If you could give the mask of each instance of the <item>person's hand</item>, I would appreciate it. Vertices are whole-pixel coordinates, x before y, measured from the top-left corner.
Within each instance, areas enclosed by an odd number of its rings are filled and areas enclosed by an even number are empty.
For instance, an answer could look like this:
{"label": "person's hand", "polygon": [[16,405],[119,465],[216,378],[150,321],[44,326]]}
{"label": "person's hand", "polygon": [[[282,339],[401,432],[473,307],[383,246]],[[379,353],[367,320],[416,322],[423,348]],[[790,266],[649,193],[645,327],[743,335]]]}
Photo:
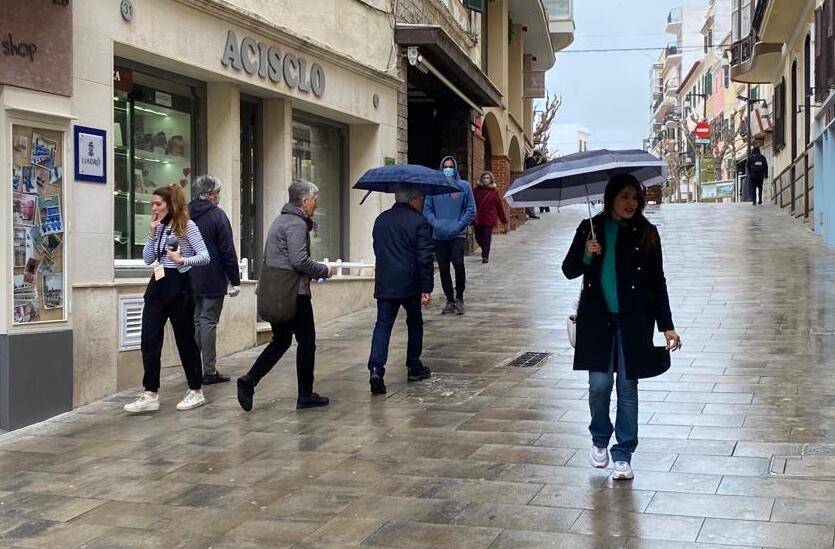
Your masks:
{"label": "person's hand", "polygon": [[149,236],[155,236],[156,230],[161,221],[161,218],[155,212],[152,217],[151,221],[149,225]]}
{"label": "person's hand", "polygon": [[431,293],[422,293],[421,296],[421,305],[422,307],[426,307],[430,304],[431,300]]}
{"label": "person's hand", "polygon": [[585,251],[586,255],[590,257],[594,255],[602,255],[602,248],[597,240],[586,240]]}
{"label": "person's hand", "polygon": [[179,250],[175,251],[167,250],[166,253],[168,258],[174,262],[179,265],[183,265],[185,260],[180,254]]}
{"label": "person's hand", "polygon": [[666,348],[670,351],[674,352],[681,349],[682,345],[681,339],[679,335],[675,330],[669,330],[664,332],[664,336],[667,343]]}
{"label": "person's hand", "polygon": [[235,297],[239,295],[240,293],[240,287],[238,286],[231,286],[227,294],[231,297]]}
{"label": "person's hand", "polygon": [[333,277],[333,270],[331,266],[330,265],[326,265],[327,271],[325,278],[329,278],[328,279]]}

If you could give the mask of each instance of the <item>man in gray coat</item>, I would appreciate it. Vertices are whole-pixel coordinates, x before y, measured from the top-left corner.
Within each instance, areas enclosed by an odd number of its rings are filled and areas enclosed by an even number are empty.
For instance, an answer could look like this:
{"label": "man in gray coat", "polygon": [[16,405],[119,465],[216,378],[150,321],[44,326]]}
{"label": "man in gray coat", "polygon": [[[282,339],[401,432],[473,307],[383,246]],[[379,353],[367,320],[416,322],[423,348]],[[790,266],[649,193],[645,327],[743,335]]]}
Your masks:
{"label": "man in gray coat", "polygon": [[252,410],[255,386],[273,367],[290,347],[294,333],[298,344],[296,362],[298,390],[297,409],[326,406],[330,400],[313,392],[315,353],[315,324],[311,300],[310,279],[330,278],[332,274],[330,267],[311,258],[309,234],[313,227],[312,217],[318,205],[319,191],[315,184],[304,180],[294,180],[289,188],[289,201],[272,224],[267,236],[264,253],[266,266],[296,270],[300,274],[297,302],[297,311],[295,317],[287,322],[271,325],[273,338],[257,359],[248,373],[237,380],[238,401],[244,411]]}

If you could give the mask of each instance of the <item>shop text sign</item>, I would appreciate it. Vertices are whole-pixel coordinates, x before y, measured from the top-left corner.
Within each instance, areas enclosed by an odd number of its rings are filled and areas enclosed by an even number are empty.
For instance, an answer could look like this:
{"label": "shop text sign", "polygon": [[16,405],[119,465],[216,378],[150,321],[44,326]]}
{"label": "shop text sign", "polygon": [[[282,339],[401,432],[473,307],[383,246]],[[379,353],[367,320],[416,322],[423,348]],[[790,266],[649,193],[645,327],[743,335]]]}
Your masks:
{"label": "shop text sign", "polygon": [[256,75],[263,79],[276,83],[283,83],[288,87],[304,93],[312,93],[317,97],[322,97],[325,90],[325,71],[319,63],[308,63],[307,59],[296,55],[290,52],[281,52],[279,48],[270,46],[251,37],[245,37],[239,41],[235,33],[230,30],[228,32],[221,63],[237,71],[242,71],[250,75]]}
{"label": "shop text sign", "polygon": [[73,9],[70,0],[0,0],[0,86],[6,84],[28,89],[67,96],[72,96],[73,37],[72,18]]}
{"label": "shop text sign", "polygon": [[100,183],[106,183],[107,170],[106,161],[106,132],[101,129],[79,126],[74,126],[75,169],[75,179],[79,181],[86,181]]}

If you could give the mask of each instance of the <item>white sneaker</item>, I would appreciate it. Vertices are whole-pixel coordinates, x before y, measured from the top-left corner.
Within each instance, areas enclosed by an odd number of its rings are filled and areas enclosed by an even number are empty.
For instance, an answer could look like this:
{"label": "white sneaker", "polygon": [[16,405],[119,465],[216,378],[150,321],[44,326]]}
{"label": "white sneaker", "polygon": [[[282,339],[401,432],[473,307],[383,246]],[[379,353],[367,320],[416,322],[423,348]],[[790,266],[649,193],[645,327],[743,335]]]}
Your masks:
{"label": "white sneaker", "polygon": [[609,456],[607,448],[599,448],[593,445],[590,452],[589,457],[591,465],[596,468],[606,468],[609,463]]}
{"label": "white sneaker", "polygon": [[615,480],[630,480],[634,478],[634,474],[632,469],[630,463],[623,461],[616,461],[614,466],[614,470],[612,478]]}
{"label": "white sneaker", "polygon": [[201,388],[201,390],[188,390],[182,401],[177,404],[176,409],[179,411],[184,411],[193,409],[204,405],[206,401]]}
{"label": "white sneaker", "polygon": [[155,411],[159,410],[160,405],[159,400],[159,395],[155,392],[146,391],[133,402],[127,404],[122,408],[129,413],[139,413]]}

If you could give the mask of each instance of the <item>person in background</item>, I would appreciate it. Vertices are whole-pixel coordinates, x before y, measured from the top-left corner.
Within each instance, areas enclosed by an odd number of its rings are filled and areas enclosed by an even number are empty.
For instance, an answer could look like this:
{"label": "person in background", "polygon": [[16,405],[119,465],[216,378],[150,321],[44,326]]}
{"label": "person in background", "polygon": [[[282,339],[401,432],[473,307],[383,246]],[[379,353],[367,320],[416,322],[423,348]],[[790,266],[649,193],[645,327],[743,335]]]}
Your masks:
{"label": "person in background", "polygon": [[191,281],[195,304],[194,320],[197,344],[202,356],[203,385],[228,382],[230,378],[216,370],[216,343],[217,327],[221,314],[227,289],[231,285],[228,291],[231,298],[237,296],[240,291],[240,274],[230,221],[225,213],[218,205],[222,185],[219,179],[210,175],[204,175],[197,178],[195,186],[198,197],[189,204],[189,215],[197,225],[207,247],[211,260],[208,266],[194,271]]}
{"label": "person in background", "polygon": [[[527,156],[524,161],[524,169],[526,170],[534,168],[540,165],[541,159],[541,152],[537,149],[535,149],[532,155]],[[536,220],[541,218],[536,215],[535,209],[532,207],[526,207],[525,211],[527,219],[532,219]]]}
{"label": "person in background", "polygon": [[[591,415],[590,431],[592,442],[589,458],[593,467],[604,468],[609,464],[609,442],[613,431],[618,442],[610,449],[614,465],[613,480],[625,480],[634,478],[630,460],[638,444],[638,380],[663,374],[670,366],[668,351],[679,350],[682,341],[674,328],[663,266],[661,242],[657,229],[643,216],[645,201],[642,186],[633,175],[621,174],[611,178],[605,190],[603,213],[581,222],[562,266],[563,272],[568,279],[584,277],[577,314],[574,370],[589,370],[589,404]],[[610,418],[610,400],[616,374],[617,378],[617,416],[614,428]],[[653,347],[653,333],[655,324],[667,340],[667,349]]]}
{"label": "person in background", "polygon": [[761,154],[760,146],[754,146],[751,154],[747,160],[746,165],[749,179],[753,205],[762,204],[762,196],[764,179],[768,176],[768,165],[765,156]]}
{"label": "person in background", "polygon": [[191,268],[209,265],[210,256],[197,226],[189,217],[184,194],[178,183],[154,189],[152,196],[152,217],[142,257],[147,265],[154,265],[154,271],[144,295],[141,334],[141,347],[144,371],[143,383],[144,391],[135,401],[124,406],[124,410],[130,413],[156,411],[160,408],[159,396],[161,361],[165,322],[171,320],[176,344],[189,387],[184,398],[177,405],[177,411],[189,410],[206,404],[202,389],[202,374],[201,361],[194,334],[194,301],[191,288]]}
{"label": "person in background", "polygon": [[237,380],[238,401],[243,410],[249,412],[252,408],[255,388],[262,378],[267,375],[290,347],[294,334],[297,342],[296,366],[298,394],[296,409],[304,409],[329,405],[329,399],[313,392],[316,343],[315,322],[311,299],[310,279],[330,278],[332,274],[331,267],[311,259],[309,234],[313,227],[313,216],[319,202],[319,189],[314,183],[296,178],[289,187],[289,202],[283,206],[280,214],[273,222],[268,232],[264,252],[266,266],[295,270],[300,273],[295,317],[287,322],[271,325],[273,338],[264,349],[248,372]]}
{"label": "person in background", "polygon": [[374,328],[368,365],[370,376],[369,380],[371,392],[375,394],[386,394],[384,378],[392,329],[400,308],[404,308],[407,316],[408,342],[406,363],[409,382],[431,378],[431,371],[421,363],[423,332],[423,321],[421,308],[429,305],[434,284],[432,228],[421,213],[424,207],[424,195],[418,187],[405,185],[395,189],[395,205],[378,216],[375,222],[373,232],[374,251],[376,256],[375,297],[377,301],[377,320]]}
{"label": "person in background", "polygon": [[[457,162],[452,156],[445,156],[441,162],[440,169],[449,180],[459,187],[460,192],[426,197],[423,213],[433,229],[433,236],[443,290],[447,301],[442,313],[464,315],[464,297],[466,278],[464,259],[467,227],[473,222],[476,212],[473,190],[468,182],[460,178]],[[455,283],[454,294],[450,266],[450,262],[455,269]]]}
{"label": "person in background", "polygon": [[485,171],[479,179],[474,192],[476,207],[475,230],[475,237],[481,249],[482,263],[487,264],[489,260],[493,230],[499,221],[505,225],[509,224],[505,213],[503,201],[496,189],[495,179],[491,171]]}

